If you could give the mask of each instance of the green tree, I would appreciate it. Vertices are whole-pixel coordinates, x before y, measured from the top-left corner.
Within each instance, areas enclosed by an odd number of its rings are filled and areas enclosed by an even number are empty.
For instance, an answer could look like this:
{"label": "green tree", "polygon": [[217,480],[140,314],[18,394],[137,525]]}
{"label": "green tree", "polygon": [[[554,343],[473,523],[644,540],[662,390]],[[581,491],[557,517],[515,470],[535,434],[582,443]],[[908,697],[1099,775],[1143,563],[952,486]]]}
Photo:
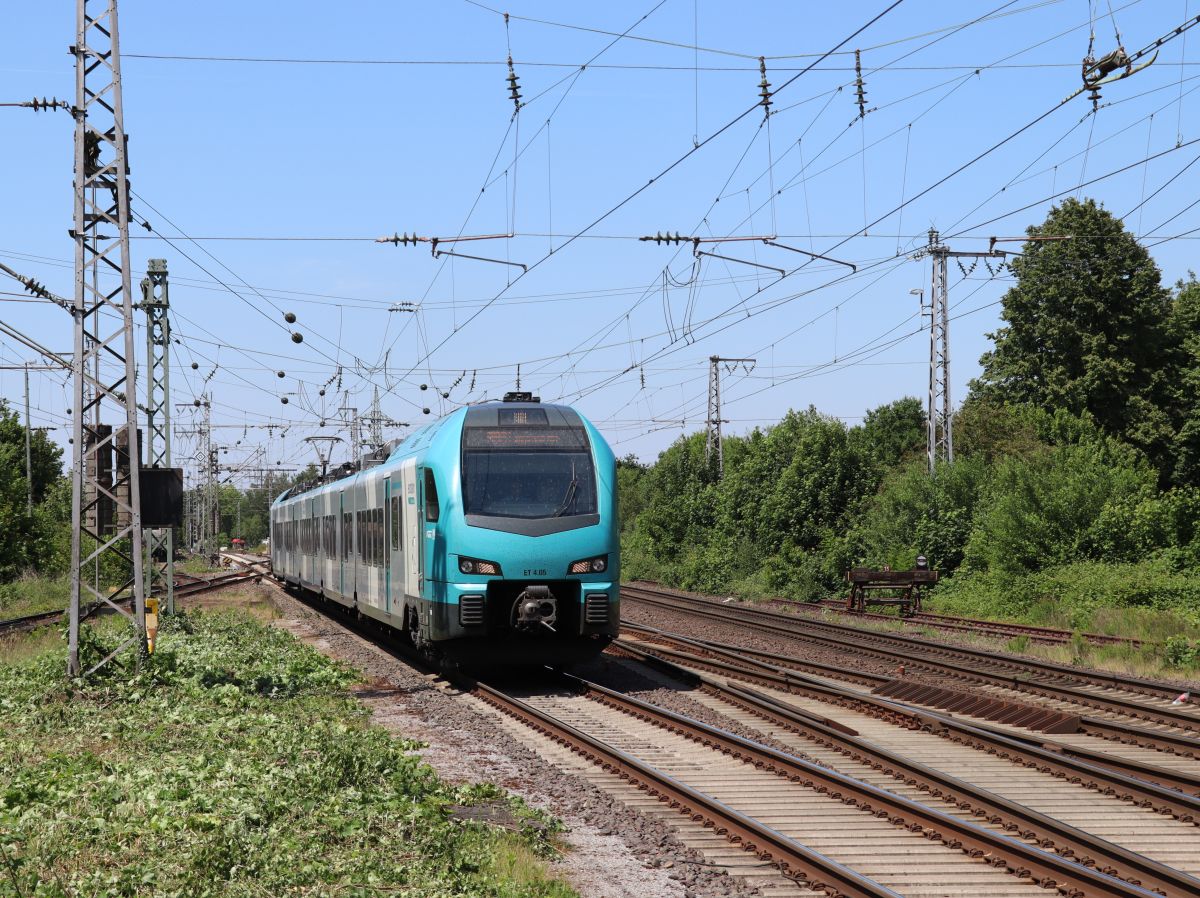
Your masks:
{"label": "green tree", "polygon": [[1083,558],[1103,558],[1103,546],[1111,540],[1113,509],[1137,505],[1155,496],[1155,474],[1137,452],[1110,437],[1070,444],[1062,444],[1027,458],[1007,457],[995,465],[986,500],[976,514],[975,526],[966,550],[966,560],[973,568],[1025,573]]}
{"label": "green tree", "polygon": [[[62,477],[62,450],[47,437],[44,431],[34,428],[31,437],[31,463],[34,503],[40,503],[57,480]],[[0,399],[0,445],[11,449],[13,461],[23,485],[25,481],[25,429],[18,414],[9,408],[5,400]]]}
{"label": "green tree", "polygon": [[1043,224],[1026,229],[1029,237],[1069,237],[1058,241],[1029,241],[1011,266],[1018,283],[1005,294],[1002,316],[1007,324],[991,335],[996,347],[982,357],[983,372],[971,389],[985,398],[1007,403],[1029,403],[1050,411],[1062,409],[1074,415],[1090,414],[1104,432],[1128,441],[1164,467],[1173,441],[1171,381],[1177,352],[1169,323],[1172,307],[1170,295],[1161,285],[1159,270],[1148,253],[1113,215],[1091,200],[1068,199],[1052,209]]}
{"label": "green tree", "polygon": [[1189,279],[1177,283],[1170,322],[1173,338],[1180,351],[1180,376],[1174,380],[1180,425],[1176,435],[1172,454],[1174,458],[1173,479],[1178,484],[1200,486],[1200,285],[1194,273],[1189,273]]}
{"label": "green tree", "polygon": [[881,465],[889,468],[898,464],[906,458],[923,451],[926,444],[926,417],[921,401],[914,397],[905,397],[867,412],[862,425],[852,431],[854,438],[865,440],[870,451]]}
{"label": "green tree", "polygon": [[917,555],[924,555],[943,576],[953,572],[961,563],[973,528],[975,512],[988,482],[989,463],[983,456],[963,454],[954,463],[938,465],[936,476],[930,477],[926,458],[915,460],[890,473],[858,519],[851,537],[858,561],[873,566],[888,564],[898,569],[911,568]]}

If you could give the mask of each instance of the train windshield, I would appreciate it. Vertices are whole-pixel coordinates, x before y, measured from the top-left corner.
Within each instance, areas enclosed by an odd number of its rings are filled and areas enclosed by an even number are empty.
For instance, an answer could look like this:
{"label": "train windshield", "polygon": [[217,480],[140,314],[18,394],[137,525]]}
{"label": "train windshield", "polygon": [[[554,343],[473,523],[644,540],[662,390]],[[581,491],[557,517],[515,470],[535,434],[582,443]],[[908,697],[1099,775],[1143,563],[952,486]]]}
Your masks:
{"label": "train windshield", "polygon": [[463,490],[464,512],[469,515],[517,518],[548,518],[595,514],[597,510],[595,472],[586,432],[581,428],[506,427],[502,429],[467,427],[464,432],[463,459]]}

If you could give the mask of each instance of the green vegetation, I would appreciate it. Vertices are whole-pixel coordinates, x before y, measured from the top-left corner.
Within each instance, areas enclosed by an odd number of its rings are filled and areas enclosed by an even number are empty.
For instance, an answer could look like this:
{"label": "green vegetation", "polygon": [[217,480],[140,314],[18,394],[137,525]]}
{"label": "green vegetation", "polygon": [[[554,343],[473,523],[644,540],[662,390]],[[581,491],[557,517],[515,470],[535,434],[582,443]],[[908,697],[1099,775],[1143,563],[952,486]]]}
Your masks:
{"label": "green vegetation", "polygon": [[1071,240],[1027,243],[1012,267],[1018,282],[1005,296],[1002,329],[955,421],[956,460],[930,474],[924,454],[924,413],[918,399],[903,399],[870,411],[861,425],[851,427],[811,409],[789,413],[776,426],[726,440],[724,479],[705,461],[703,433],[681,438],[648,467],[629,457],[620,464],[624,574],[700,591],[811,600],[844,593],[843,573],[852,564],[909,568],[920,553],[943,573],[930,607],[955,614],[1022,621],[1129,636],[1158,644],[1152,655],[1126,658],[1130,665],[1200,667],[1200,327],[1200,285],[1194,277],[1166,291],[1152,259],[1114,217],[1093,202],[1068,199],[1029,236],[1073,235]]}
{"label": "green vegetation", "polygon": [[[543,859],[553,851],[553,824],[492,786],[450,788],[412,753],[417,746],[368,723],[366,710],[346,692],[356,675],[282,633],[241,614],[225,612],[173,618],[160,633],[159,649],[140,673],[117,666],[103,679],[69,683],[63,679],[61,650],[44,650],[0,668],[0,896],[236,896],[298,894],[362,896],[386,894],[568,898],[574,892],[548,875]],[[114,628],[85,628],[87,656],[97,658]],[[462,813],[473,804],[500,810],[506,827],[480,822],[498,815]]]}
{"label": "green vegetation", "polygon": [[66,608],[69,601],[70,581],[66,576],[52,577],[42,577],[28,573],[11,582],[0,584],[0,619],[6,619]]}

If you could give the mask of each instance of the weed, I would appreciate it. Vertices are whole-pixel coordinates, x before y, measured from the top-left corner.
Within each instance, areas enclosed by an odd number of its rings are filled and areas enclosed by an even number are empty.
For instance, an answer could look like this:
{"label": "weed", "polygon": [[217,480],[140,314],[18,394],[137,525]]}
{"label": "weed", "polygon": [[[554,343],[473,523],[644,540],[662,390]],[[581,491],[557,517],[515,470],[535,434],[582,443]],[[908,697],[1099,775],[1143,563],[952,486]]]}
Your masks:
{"label": "weed", "polygon": [[[412,752],[416,745],[369,725],[367,712],[346,691],[358,674],[244,613],[195,613],[163,621],[156,653],[137,670],[131,665],[85,681],[64,681],[61,644],[0,668],[0,839],[0,896],[85,895],[239,896],[252,894],[441,895],[567,898],[571,890],[548,875],[541,857],[549,853],[554,824],[495,787],[450,788]],[[511,829],[450,817],[450,806],[484,802],[504,802],[519,825]],[[87,653],[102,652],[121,637],[123,621],[113,618],[85,628]]]}

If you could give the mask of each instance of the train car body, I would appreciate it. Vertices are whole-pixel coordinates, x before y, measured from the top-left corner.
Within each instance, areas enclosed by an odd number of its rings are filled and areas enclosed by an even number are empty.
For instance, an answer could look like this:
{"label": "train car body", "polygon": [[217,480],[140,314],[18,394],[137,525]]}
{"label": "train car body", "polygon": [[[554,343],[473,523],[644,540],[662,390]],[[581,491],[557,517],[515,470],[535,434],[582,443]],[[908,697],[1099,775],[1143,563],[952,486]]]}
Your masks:
{"label": "train car body", "polygon": [[409,435],[381,464],[324,484],[294,487],[277,498],[271,508],[271,551],[274,574],[292,587],[313,593],[406,633],[415,644],[465,663],[564,664],[596,656],[619,631],[619,535],[614,454],[595,427],[571,408],[540,403],[523,393],[515,399],[464,408]]}

